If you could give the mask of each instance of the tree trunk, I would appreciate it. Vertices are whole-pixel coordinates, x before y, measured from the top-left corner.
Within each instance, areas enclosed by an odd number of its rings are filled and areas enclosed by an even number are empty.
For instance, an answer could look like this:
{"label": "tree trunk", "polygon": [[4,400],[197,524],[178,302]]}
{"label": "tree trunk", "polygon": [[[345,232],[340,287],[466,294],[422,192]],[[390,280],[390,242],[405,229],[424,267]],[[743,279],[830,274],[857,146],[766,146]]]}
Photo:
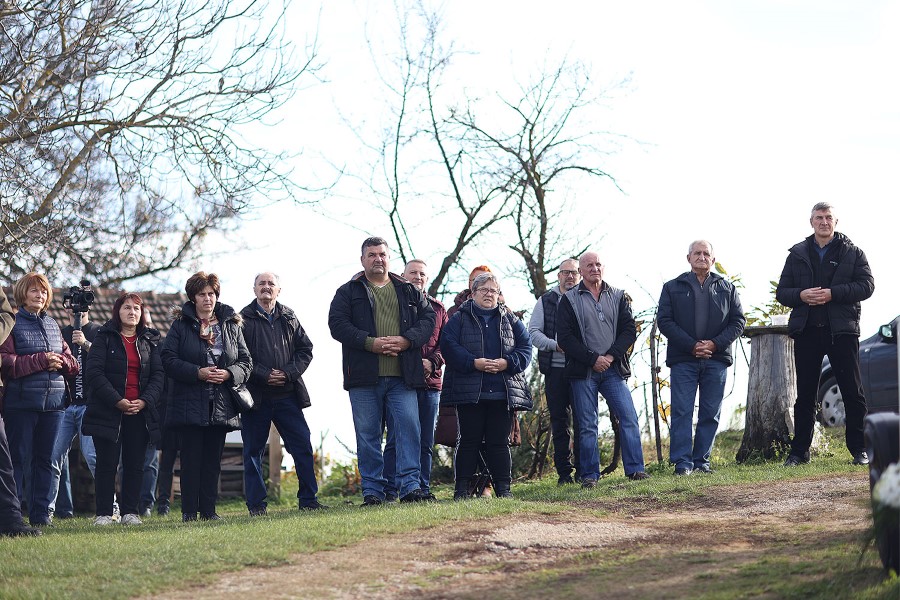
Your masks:
{"label": "tree trunk", "polygon": [[739,464],[756,455],[770,459],[789,446],[793,428],[793,405],[796,395],[796,373],[793,354],[793,341],[787,334],[787,326],[762,326],[745,328],[744,336],[751,338],[751,355],[744,435],[736,459]]}

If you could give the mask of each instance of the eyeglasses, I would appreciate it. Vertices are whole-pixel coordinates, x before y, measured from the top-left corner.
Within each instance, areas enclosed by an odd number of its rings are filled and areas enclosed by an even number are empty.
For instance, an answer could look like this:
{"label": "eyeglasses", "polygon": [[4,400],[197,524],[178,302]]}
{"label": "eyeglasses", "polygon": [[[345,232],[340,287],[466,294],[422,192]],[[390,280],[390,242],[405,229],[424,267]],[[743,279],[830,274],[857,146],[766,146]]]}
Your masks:
{"label": "eyeglasses", "polygon": [[605,320],[605,316],[602,310],[601,303],[597,302],[594,306],[598,316],[598,318],[600,322],[604,322]]}
{"label": "eyeglasses", "polygon": [[576,270],[560,270],[559,273],[565,276],[570,276],[568,275],[574,276],[578,275],[578,271]]}
{"label": "eyeglasses", "polygon": [[487,288],[482,287],[477,289],[476,292],[479,292],[486,296],[496,296],[501,293],[499,289]]}

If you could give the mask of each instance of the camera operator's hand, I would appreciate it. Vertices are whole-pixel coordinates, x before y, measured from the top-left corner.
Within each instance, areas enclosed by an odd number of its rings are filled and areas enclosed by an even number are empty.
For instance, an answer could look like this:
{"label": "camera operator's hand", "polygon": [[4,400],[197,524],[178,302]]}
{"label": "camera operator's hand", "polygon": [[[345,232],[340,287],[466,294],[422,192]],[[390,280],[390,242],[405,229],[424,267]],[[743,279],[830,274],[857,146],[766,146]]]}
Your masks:
{"label": "camera operator's hand", "polygon": [[48,362],[47,371],[57,371],[61,370],[62,366],[62,358],[60,355],[53,352],[47,352],[46,355]]}
{"label": "camera operator's hand", "polygon": [[90,344],[84,335],[83,331],[79,330],[73,330],[72,335],[72,339],[73,343],[83,347],[85,349],[89,348]]}

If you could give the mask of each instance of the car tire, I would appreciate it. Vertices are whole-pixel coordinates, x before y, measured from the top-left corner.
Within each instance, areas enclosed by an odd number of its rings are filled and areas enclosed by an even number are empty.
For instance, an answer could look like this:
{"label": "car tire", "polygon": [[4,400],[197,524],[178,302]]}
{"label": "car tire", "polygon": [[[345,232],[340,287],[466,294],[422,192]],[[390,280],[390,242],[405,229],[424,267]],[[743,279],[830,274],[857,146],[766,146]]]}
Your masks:
{"label": "car tire", "polygon": [[844,426],[846,422],[846,415],[840,389],[834,376],[828,376],[819,388],[818,397],[818,419],[824,426],[829,427]]}

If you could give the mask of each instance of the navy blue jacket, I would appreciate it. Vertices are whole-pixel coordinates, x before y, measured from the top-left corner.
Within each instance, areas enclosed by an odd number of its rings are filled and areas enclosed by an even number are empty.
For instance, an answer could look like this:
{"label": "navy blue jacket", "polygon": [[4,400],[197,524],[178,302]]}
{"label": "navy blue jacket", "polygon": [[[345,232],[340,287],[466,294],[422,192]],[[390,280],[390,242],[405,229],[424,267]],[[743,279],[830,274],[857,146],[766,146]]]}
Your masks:
{"label": "navy blue jacket", "polygon": [[[198,378],[199,369],[207,366],[208,343],[199,336],[200,326],[194,303],[188,300],[180,311],[176,311],[172,326],[166,337],[161,353],[162,362],[166,373],[171,380],[166,415],[166,426],[222,426],[232,429],[241,429],[240,416],[231,399],[230,392],[226,387],[247,383],[252,369],[252,360],[242,335],[241,318],[230,306],[217,302],[214,311],[223,335],[224,353],[220,356],[218,368],[228,369],[232,377],[222,384],[210,384]],[[210,387],[214,393],[214,402],[210,403]]]}
{"label": "navy blue jacket", "polygon": [[[848,334],[858,337],[860,332],[861,301],[870,297],[874,291],[874,280],[865,254],[842,233],[836,232],[832,243],[838,244],[838,262],[830,286],[832,298],[825,306],[832,335]],[[801,291],[815,286],[813,269],[809,256],[810,243],[814,243],[814,234],[791,248],[780,277],[776,292],[777,301],[792,309],[789,321],[789,334],[793,337],[799,336],[805,328],[809,314],[809,305],[800,299]]]}
{"label": "navy blue jacket", "polygon": [[[65,376],[75,376],[78,372],[77,362],[64,341],[59,327],[55,321],[45,313],[34,315],[23,308],[17,312],[11,334],[0,347],[2,358],[2,374],[5,386],[4,410],[51,411],[64,411],[66,400],[66,387]],[[52,352],[62,355],[62,370],[49,372],[46,352]]]}
{"label": "navy blue jacket", "polygon": [[[440,348],[445,361],[445,369],[441,403],[447,405],[477,403],[483,388],[485,373],[474,368],[475,358],[486,358],[485,347],[488,345],[482,320],[474,314],[472,299],[464,302],[443,328],[440,341]],[[496,336],[502,349],[499,358],[507,359],[508,367],[502,374],[507,394],[507,400],[510,410],[530,410],[534,407],[530,391],[523,374],[531,359],[531,339],[521,320],[503,304],[499,308],[499,318],[489,321],[491,328],[487,335]]]}
{"label": "navy blue jacket", "polygon": [[[97,332],[87,359],[84,376],[88,401],[82,425],[82,434],[117,441],[120,433],[122,413],[115,405],[125,397],[125,391],[128,365],[124,342],[111,320]],[[160,335],[157,329],[146,328],[137,335],[136,346],[140,357],[139,396],[147,405],[143,412],[151,443],[156,444],[160,438],[159,402],[162,396],[165,376],[161,361],[159,347]]]}
{"label": "navy blue jacket", "polygon": [[[360,272],[337,290],[330,307],[328,323],[333,338],[342,344],[343,388],[348,390],[354,387],[369,387],[377,384],[379,370],[378,365],[378,355],[365,349],[366,337],[377,337],[374,313],[374,298],[364,274]],[[400,334],[410,341],[410,347],[399,355],[400,368],[405,382],[408,386],[423,389],[426,385],[422,363],[421,349],[428,341],[434,331],[435,313],[426,297],[410,283],[390,272],[390,280],[396,291],[400,314]]]}
{"label": "navy blue jacket", "polygon": [[[695,337],[695,307],[694,290],[689,278],[697,278],[693,272],[687,272],[664,284],[659,301],[657,318],[660,331],[668,340],[667,346],[666,365],[671,366],[678,363],[698,360],[693,355],[693,349],[699,339]],[[732,345],[741,334],[746,322],[736,288],[719,274],[710,273],[705,284],[708,288],[709,305],[707,331],[718,332],[708,338],[716,345],[716,351],[710,358],[729,365],[733,364]]]}

